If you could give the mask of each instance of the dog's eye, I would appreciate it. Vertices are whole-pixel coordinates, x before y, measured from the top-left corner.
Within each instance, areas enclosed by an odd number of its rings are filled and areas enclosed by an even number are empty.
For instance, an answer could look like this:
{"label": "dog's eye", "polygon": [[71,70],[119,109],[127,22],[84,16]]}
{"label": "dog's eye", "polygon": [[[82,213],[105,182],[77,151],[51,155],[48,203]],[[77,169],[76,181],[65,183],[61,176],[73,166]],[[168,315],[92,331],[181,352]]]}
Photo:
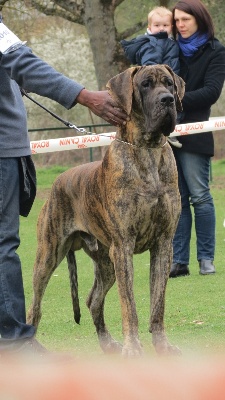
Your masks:
{"label": "dog's eye", "polygon": [[166,80],[165,84],[166,82],[167,86],[171,87],[169,86],[173,86],[173,81],[170,79],[166,79]]}
{"label": "dog's eye", "polygon": [[169,76],[164,76],[162,80],[162,82],[165,86],[169,87],[173,86],[173,80],[168,77]]}
{"label": "dog's eye", "polygon": [[173,86],[173,81],[172,80],[168,80],[167,82],[168,86]]}
{"label": "dog's eye", "polygon": [[141,83],[144,88],[147,88],[151,86],[152,84],[152,80],[148,79],[149,80],[145,80]]}

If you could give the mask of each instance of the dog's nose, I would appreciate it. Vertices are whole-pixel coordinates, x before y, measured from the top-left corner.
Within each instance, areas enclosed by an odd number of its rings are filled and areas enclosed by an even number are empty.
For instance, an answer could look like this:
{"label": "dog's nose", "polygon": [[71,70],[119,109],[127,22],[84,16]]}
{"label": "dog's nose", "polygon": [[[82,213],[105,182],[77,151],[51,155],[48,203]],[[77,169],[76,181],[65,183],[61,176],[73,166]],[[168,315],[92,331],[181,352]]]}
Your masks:
{"label": "dog's nose", "polygon": [[174,96],[171,94],[163,94],[161,97],[160,101],[163,105],[168,106],[174,103]]}

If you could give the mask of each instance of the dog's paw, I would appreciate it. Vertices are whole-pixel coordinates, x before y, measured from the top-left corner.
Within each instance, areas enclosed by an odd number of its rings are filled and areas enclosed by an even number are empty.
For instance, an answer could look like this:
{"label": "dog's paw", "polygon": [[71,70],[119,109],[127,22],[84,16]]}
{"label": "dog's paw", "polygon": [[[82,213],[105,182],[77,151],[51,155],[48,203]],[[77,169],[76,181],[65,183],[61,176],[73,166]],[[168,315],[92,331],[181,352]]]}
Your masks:
{"label": "dog's paw", "polygon": [[139,349],[135,349],[123,347],[122,352],[123,359],[124,358],[138,358],[142,356],[143,355],[143,351]]}
{"label": "dog's paw", "polygon": [[174,356],[178,356],[182,355],[182,353],[180,349],[176,346],[169,344],[167,340],[165,343],[161,342],[155,345],[155,349],[158,355],[163,356],[167,356],[171,355]]}
{"label": "dog's paw", "polygon": [[152,333],[152,339],[153,345],[158,355],[163,356],[173,355],[178,356],[182,354],[180,349],[176,346],[170,344],[164,332],[158,332],[156,333]]}
{"label": "dog's paw", "polygon": [[101,348],[102,349],[104,353],[109,354],[121,354],[122,350],[122,344],[110,337],[110,340],[108,336],[108,340],[107,341],[104,337],[104,340],[100,340],[100,344]]}
{"label": "dog's paw", "polygon": [[181,356],[182,354],[182,352],[179,348],[179,347],[172,345],[168,345],[168,352],[169,354],[177,356]]}
{"label": "dog's paw", "polygon": [[142,346],[139,340],[140,339],[133,339],[131,340],[127,340],[127,342],[125,342],[123,347],[122,350],[122,356],[125,358],[135,358],[139,357],[143,355],[143,351]]}

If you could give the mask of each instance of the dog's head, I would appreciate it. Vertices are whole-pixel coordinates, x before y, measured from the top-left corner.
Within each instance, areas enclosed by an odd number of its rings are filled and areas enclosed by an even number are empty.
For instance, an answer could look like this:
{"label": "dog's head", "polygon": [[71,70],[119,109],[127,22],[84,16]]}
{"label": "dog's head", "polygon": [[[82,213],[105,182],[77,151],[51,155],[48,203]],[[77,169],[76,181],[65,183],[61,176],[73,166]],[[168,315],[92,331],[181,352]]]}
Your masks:
{"label": "dog's head", "polygon": [[184,94],[184,81],[178,76],[166,65],[151,65],[153,66],[133,67],[128,69],[112,78],[107,85],[110,94],[120,107],[125,110],[134,122],[138,126],[142,133],[142,137],[146,143],[157,142],[163,134],[167,137],[175,128],[177,115],[177,111],[182,111],[182,107],[181,100]]}

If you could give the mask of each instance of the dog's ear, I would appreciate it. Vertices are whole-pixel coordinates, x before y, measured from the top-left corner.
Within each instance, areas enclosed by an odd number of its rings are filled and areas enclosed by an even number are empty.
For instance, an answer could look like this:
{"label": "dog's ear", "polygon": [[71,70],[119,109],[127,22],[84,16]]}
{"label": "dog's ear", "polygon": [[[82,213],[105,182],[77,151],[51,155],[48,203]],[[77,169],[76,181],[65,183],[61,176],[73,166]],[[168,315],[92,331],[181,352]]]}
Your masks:
{"label": "dog's ear", "polygon": [[173,72],[173,71],[169,66],[165,65],[163,66],[169,71],[173,78],[175,86],[176,92],[176,97],[175,95],[176,101],[176,107],[177,111],[182,112],[183,110],[182,103],[181,101],[184,95],[185,91],[185,83],[183,79]]}
{"label": "dog's ear", "polygon": [[109,80],[106,86],[110,94],[118,106],[118,107],[122,109],[129,115],[130,115],[132,107],[133,89],[133,77],[136,73],[141,67],[136,66],[138,67],[132,67],[127,69],[123,72],[115,76]]}

